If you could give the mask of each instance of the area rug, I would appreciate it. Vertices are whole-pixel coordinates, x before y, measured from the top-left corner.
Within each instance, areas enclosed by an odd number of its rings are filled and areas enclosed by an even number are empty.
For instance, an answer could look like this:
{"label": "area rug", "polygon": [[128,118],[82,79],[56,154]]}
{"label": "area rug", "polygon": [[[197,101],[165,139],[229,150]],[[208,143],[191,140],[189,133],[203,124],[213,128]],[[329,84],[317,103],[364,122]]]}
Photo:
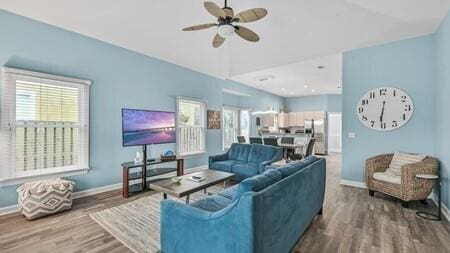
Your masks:
{"label": "area rug", "polygon": [[[160,201],[164,198],[158,193],[153,195],[144,197],[119,206],[107,209],[90,214],[90,217],[118,240],[135,253],[154,253],[159,251],[160,247]],[[203,191],[190,195],[190,201],[192,202],[205,197]],[[208,188],[208,193],[214,193],[224,189],[218,186]],[[169,198],[183,203],[186,199],[180,199],[168,196]]]}

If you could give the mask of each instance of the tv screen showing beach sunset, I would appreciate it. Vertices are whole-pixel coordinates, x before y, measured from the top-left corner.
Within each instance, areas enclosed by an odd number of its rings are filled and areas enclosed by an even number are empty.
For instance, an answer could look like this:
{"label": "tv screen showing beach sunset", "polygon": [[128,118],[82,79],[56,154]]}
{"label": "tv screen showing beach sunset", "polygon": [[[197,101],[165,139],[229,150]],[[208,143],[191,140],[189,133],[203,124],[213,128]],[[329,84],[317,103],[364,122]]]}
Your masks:
{"label": "tv screen showing beach sunset", "polygon": [[169,143],[176,142],[175,121],[175,113],[171,112],[150,111],[144,110],[126,109],[122,109],[123,140],[123,146],[132,146],[152,144]]}

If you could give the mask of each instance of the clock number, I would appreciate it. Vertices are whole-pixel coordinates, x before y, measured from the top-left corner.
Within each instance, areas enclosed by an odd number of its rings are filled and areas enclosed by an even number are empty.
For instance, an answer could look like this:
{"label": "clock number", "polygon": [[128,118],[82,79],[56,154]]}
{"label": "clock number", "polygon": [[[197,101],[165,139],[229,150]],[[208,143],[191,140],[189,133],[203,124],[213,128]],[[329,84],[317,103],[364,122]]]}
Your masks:
{"label": "clock number", "polygon": [[367,121],[369,119],[365,116],[362,116],[362,120]]}
{"label": "clock number", "polygon": [[406,113],[404,113],[403,115],[403,119],[405,122],[406,118]]}
{"label": "clock number", "polygon": [[375,92],[370,92],[370,97],[371,99],[375,98]]}
{"label": "clock number", "polygon": [[394,88],[393,93],[394,98],[396,95],[396,90]]}
{"label": "clock number", "polygon": [[375,123],[375,121],[370,121],[371,125],[371,127],[374,127]]}
{"label": "clock number", "polygon": [[397,127],[398,126],[398,122],[394,120],[393,122],[392,120],[392,127]]}
{"label": "clock number", "polygon": [[405,105],[405,111],[411,111],[411,105]]}
{"label": "clock number", "polygon": [[364,108],[363,107],[359,107],[358,110],[359,114],[360,113],[364,112]]}
{"label": "clock number", "polygon": [[379,126],[383,129],[386,129],[386,123],[381,123],[381,126]]}
{"label": "clock number", "polygon": [[363,107],[364,105],[368,105],[369,101],[368,99],[363,99],[362,102]]}
{"label": "clock number", "polygon": [[379,90],[380,96],[388,95],[387,94],[387,89],[381,89]]}
{"label": "clock number", "polygon": [[407,96],[403,95],[402,97],[401,95],[401,102],[404,102],[402,103],[407,102],[406,98],[407,100]]}

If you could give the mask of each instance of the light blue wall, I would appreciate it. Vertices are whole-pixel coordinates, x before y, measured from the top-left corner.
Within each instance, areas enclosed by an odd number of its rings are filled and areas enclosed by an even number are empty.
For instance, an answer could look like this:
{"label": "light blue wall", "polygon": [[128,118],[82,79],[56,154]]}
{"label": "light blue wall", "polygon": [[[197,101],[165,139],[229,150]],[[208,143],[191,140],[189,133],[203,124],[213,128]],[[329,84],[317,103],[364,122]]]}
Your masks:
{"label": "light blue wall", "polygon": [[[174,111],[176,95],[194,97],[208,100],[208,108],[218,110],[222,108],[224,99],[222,88],[233,89],[253,95],[246,99],[246,105],[256,110],[261,110],[273,105],[278,109],[284,106],[284,99],[234,82],[221,80],[121,48],[90,38],[41,23],[0,10],[0,34],[5,35],[0,38],[0,66],[4,65],[56,74],[89,79],[93,81],[91,89],[90,128],[90,165],[92,169],[88,175],[74,177],[77,191],[121,182],[121,172],[120,163],[132,159],[137,148],[122,148],[121,143],[121,107]],[[209,154],[218,154],[222,148],[222,134],[220,130],[207,130],[207,149]],[[0,207],[16,204],[17,196],[14,187],[0,188]],[[207,155],[186,161],[187,168],[207,164]],[[153,156],[167,149],[174,149],[174,144],[155,146]]]}
{"label": "light blue wall", "polygon": [[327,111],[330,112],[341,112],[342,110],[342,95],[327,95]]}
{"label": "light blue wall", "polygon": [[441,170],[443,191],[442,198],[447,207],[450,205],[450,195],[449,191],[450,185],[449,179],[450,167],[450,102],[449,98],[450,92],[450,14],[448,14],[435,35],[436,75],[436,116],[435,129],[436,137],[435,146],[436,156],[441,160]]}
{"label": "light blue wall", "polygon": [[306,96],[291,98],[286,98],[285,103],[288,110],[293,112],[300,111],[322,111],[337,112],[341,112],[342,108],[342,95],[315,95],[313,96]]}
{"label": "light blue wall", "polygon": [[[365,159],[378,154],[400,151],[434,155],[435,110],[434,103],[435,99],[434,36],[426,36],[383,45],[346,52],[343,56],[343,144],[342,179],[354,181],[363,182]],[[360,123],[356,115],[356,105],[361,96],[371,89],[381,86],[391,86],[401,88],[411,96],[414,102],[415,112],[410,121],[400,129],[388,132],[382,132],[371,130]],[[349,131],[357,134],[355,139],[348,138]]]}

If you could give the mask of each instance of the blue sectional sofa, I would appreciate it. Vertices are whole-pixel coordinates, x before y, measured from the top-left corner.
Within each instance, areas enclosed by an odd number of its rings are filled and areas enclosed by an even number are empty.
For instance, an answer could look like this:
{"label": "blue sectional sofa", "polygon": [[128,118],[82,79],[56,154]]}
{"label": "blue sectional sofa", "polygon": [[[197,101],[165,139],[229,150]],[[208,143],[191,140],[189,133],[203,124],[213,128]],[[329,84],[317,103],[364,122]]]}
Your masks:
{"label": "blue sectional sofa", "polygon": [[276,147],[258,144],[243,144],[233,143],[230,148],[225,154],[209,157],[209,169],[235,173],[235,179],[239,181],[256,175],[261,174],[265,171],[265,168],[273,163],[282,159],[282,149]]}
{"label": "blue sectional sofa", "polygon": [[166,253],[236,253],[288,253],[312,221],[317,214],[321,214],[324,199],[325,187],[326,164],[324,159],[312,156],[302,161],[276,168],[269,168],[262,174],[244,180],[239,184],[224,190],[214,195],[206,197],[188,205],[172,200],[165,200],[161,202],[161,252]]}

